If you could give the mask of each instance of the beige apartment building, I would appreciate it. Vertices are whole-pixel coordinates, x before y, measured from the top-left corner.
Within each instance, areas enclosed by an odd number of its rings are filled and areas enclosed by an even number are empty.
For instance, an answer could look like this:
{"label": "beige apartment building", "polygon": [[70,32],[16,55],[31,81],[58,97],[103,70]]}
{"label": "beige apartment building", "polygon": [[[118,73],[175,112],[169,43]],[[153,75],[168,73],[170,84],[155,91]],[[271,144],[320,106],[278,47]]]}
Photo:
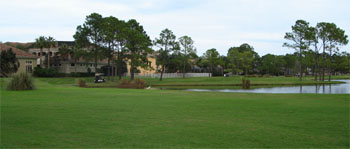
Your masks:
{"label": "beige apartment building", "polygon": [[[90,72],[95,73],[96,71],[94,65],[96,64],[92,61],[86,61],[83,59],[81,59],[75,63],[73,59],[72,59],[69,55],[67,59],[63,59],[61,55],[59,53],[59,48],[64,44],[68,46],[74,46],[74,42],[72,41],[57,41],[55,46],[51,48],[49,53],[49,49],[45,48],[43,48],[43,53],[44,54],[40,55],[40,49],[38,48],[31,48],[30,47],[29,52],[37,56],[38,56],[37,61],[37,65],[43,65],[44,67],[48,64],[45,63],[47,56],[50,56],[50,68],[52,68],[56,69],[58,73],[62,73],[69,74],[73,72],[84,73]],[[105,60],[101,60],[97,62],[97,69],[99,69],[103,66],[107,65],[109,63]],[[40,64],[40,56],[42,59],[42,63],[44,64]]]}

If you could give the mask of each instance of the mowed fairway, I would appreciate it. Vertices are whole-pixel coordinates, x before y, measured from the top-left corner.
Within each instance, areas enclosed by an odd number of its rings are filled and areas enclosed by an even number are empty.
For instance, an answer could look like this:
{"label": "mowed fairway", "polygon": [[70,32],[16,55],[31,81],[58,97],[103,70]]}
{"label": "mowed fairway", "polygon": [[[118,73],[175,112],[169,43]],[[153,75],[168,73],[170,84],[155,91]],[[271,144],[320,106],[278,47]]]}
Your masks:
{"label": "mowed fairway", "polygon": [[141,148],[148,147],[156,148],[165,147],[265,147],[316,147],[349,148],[349,107],[350,95],[282,94],[251,94],[229,93],[199,92],[180,91],[95,88],[78,88],[73,86],[53,85],[37,80],[37,89],[32,91],[1,91],[1,147],[37,148],[52,147],[131,147]]}

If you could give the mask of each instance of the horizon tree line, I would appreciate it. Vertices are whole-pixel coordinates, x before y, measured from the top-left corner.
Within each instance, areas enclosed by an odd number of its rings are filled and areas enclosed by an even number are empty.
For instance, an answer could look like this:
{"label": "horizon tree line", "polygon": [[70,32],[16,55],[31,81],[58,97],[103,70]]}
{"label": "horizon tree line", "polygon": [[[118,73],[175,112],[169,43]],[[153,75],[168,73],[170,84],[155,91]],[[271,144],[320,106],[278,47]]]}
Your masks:
{"label": "horizon tree line", "polygon": [[[140,23],[133,19],[127,21],[121,20],[112,16],[108,17],[103,17],[97,13],[92,13],[86,17],[85,22],[77,27],[77,32],[73,35],[75,43],[74,47],[68,47],[64,46],[60,48],[62,55],[66,54],[71,55],[76,63],[81,57],[94,61],[95,70],[97,70],[97,61],[104,59],[108,59],[108,67],[113,68],[108,70],[108,75],[115,75],[112,70],[117,69],[118,79],[122,78],[122,69],[127,62],[130,66],[131,79],[134,79],[134,75],[137,71],[137,67],[148,69],[152,69],[148,64],[147,55],[156,53],[157,66],[159,66],[160,80],[165,72],[182,72],[184,77],[186,72],[210,72],[215,76],[230,73],[233,75],[265,74],[276,75],[298,75],[301,81],[303,74],[311,71],[316,80],[320,80],[324,81],[325,74],[328,73],[330,81],[332,73],[350,73],[350,60],[348,52],[339,53],[339,47],[348,44],[348,40],[344,30],[341,29],[333,23],[322,22],[313,27],[307,22],[303,20],[298,20],[292,27],[292,32],[287,32],[284,38],[290,42],[283,43],[283,46],[297,50],[292,54],[279,55],[267,54],[261,57],[256,53],[251,45],[245,43],[237,47],[228,48],[227,55],[220,55],[218,51],[214,48],[208,49],[202,56],[198,56],[194,44],[194,40],[188,36],[183,36],[177,39],[175,34],[169,29],[162,30],[158,37],[152,41]],[[49,48],[54,46],[54,44],[47,44],[55,41],[52,37],[41,37],[37,38],[35,46],[41,49],[42,56],[42,48]],[[334,65],[334,62],[341,63],[341,65]]]}

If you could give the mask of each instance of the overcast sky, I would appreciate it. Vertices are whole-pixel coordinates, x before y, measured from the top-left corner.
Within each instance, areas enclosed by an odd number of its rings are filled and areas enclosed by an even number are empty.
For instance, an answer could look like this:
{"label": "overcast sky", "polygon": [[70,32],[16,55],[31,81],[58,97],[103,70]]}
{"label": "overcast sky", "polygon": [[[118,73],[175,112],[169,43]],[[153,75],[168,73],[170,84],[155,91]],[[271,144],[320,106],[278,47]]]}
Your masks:
{"label": "overcast sky", "polygon": [[[299,19],[303,19],[309,22],[313,26],[320,22],[333,22],[339,27],[345,30],[345,34],[349,35],[350,29],[350,0],[0,0],[0,41],[5,42],[10,41],[15,42],[32,42],[41,35],[54,37],[57,40],[62,40],[66,41],[73,40],[72,36],[75,32],[77,26],[83,24],[86,16],[94,12],[97,12],[105,17],[112,16],[125,20],[134,19],[141,23],[152,40],[157,37],[163,29],[168,28],[174,32],[177,37],[188,35],[194,40],[198,55],[202,55],[207,49],[216,48],[222,55],[226,55],[229,48],[234,46],[238,46],[244,43],[248,43],[254,47],[255,51],[262,55],[269,53],[274,54],[283,54],[295,52],[294,50],[283,47],[284,39],[284,34],[291,31],[291,26]],[[349,46],[340,48],[341,50],[350,52]]]}

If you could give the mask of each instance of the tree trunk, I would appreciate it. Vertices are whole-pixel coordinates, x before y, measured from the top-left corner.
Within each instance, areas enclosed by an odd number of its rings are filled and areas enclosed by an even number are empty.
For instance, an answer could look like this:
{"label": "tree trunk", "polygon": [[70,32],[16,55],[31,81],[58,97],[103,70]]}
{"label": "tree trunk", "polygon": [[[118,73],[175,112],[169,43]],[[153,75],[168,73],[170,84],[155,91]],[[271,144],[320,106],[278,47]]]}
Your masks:
{"label": "tree trunk", "polygon": [[121,68],[118,68],[121,66],[117,66],[118,79],[121,80],[122,79],[122,75]]}
{"label": "tree trunk", "polygon": [[326,59],[325,55],[326,57],[325,52],[325,43],[323,39],[323,58],[322,71],[322,81],[324,81],[325,71],[325,65],[324,67],[325,64],[325,59]]}
{"label": "tree trunk", "polygon": [[302,81],[302,74],[303,76],[302,71],[302,56],[301,58],[302,52],[301,54],[302,50],[300,48],[299,59],[299,74],[300,72],[299,77],[299,81]]}
{"label": "tree trunk", "polygon": [[331,79],[332,71],[331,65],[333,56],[332,58],[332,51],[330,48],[330,56],[329,60],[330,58],[330,63],[328,65],[328,74],[329,76],[328,81],[332,80]]}
{"label": "tree trunk", "polygon": [[47,66],[49,66],[46,68],[50,68],[50,46],[48,49],[48,55],[47,53],[48,57],[48,62]]}
{"label": "tree trunk", "polygon": [[108,67],[107,72],[108,80],[111,81],[110,76],[111,69],[110,62],[110,57],[108,57]]}
{"label": "tree trunk", "polygon": [[43,68],[42,58],[43,54],[43,48],[40,48],[40,67]]}
{"label": "tree trunk", "polygon": [[234,61],[233,59],[232,66],[232,71],[231,69],[232,76],[233,78],[234,70]]}
{"label": "tree trunk", "polygon": [[185,78],[186,68],[186,60],[184,58],[184,63],[183,74],[183,78]]}
{"label": "tree trunk", "polygon": [[161,72],[160,81],[162,81],[164,70],[164,65],[162,65],[162,66],[161,70],[162,68]]}
{"label": "tree trunk", "polygon": [[121,80],[122,78],[121,68],[122,64],[122,59],[120,51],[118,49],[117,54],[117,71],[118,79]]}
{"label": "tree trunk", "polygon": [[74,74],[76,75],[77,71],[77,60],[75,58],[74,61],[75,70]]}
{"label": "tree trunk", "polygon": [[111,82],[114,82],[115,70],[114,63],[112,60],[111,71]]}
{"label": "tree trunk", "polygon": [[134,67],[132,63],[130,68],[131,78],[129,79],[134,80]]}
{"label": "tree trunk", "polygon": [[317,44],[315,42],[315,61],[316,63],[315,68],[314,72],[315,70],[314,74],[315,72],[315,81],[317,81],[317,76],[319,69],[318,54]]}

